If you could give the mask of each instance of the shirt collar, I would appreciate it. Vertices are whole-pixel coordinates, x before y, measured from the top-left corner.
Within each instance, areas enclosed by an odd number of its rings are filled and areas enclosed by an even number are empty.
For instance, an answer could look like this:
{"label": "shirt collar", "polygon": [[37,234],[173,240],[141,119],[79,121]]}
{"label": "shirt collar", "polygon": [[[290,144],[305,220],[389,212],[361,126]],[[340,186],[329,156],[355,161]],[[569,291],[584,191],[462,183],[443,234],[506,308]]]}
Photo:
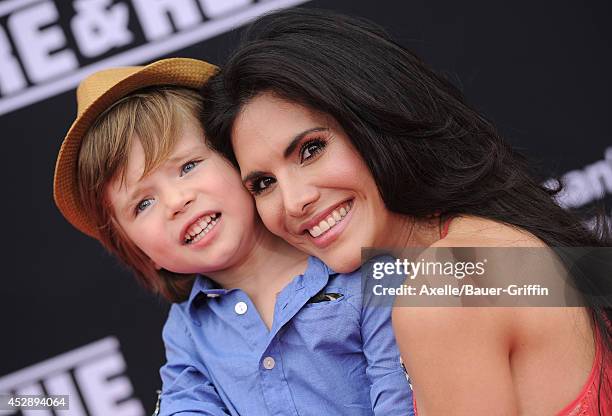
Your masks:
{"label": "shirt collar", "polygon": [[298,276],[295,281],[297,288],[306,288],[309,292],[316,289],[315,294],[326,285],[329,280],[329,277],[336,274],[332,269],[319,259],[313,256],[309,256],[306,270],[303,275]]}
{"label": "shirt collar", "polygon": [[[306,270],[303,275],[297,276],[288,286],[295,285],[295,290],[306,288],[306,292],[313,296],[325,286],[329,280],[330,276],[338,274],[316,257],[309,256]],[[190,314],[192,314],[200,299],[205,298],[214,298],[226,295],[230,290],[220,288],[219,285],[207,277],[202,275],[198,275],[193,284],[187,303],[187,308]],[[286,294],[288,290],[283,290],[281,293]]]}
{"label": "shirt collar", "polygon": [[189,297],[187,301],[187,307],[190,312],[199,299],[203,297],[208,297],[212,298],[224,295],[228,292],[228,290],[221,288],[213,281],[207,277],[202,275],[198,275],[195,280],[190,293]]}
{"label": "shirt collar", "polygon": [[[275,312],[275,317],[277,313],[282,317],[295,314],[310,298],[314,296],[328,284],[330,277],[335,274],[327,265],[317,258],[310,256],[307,263],[307,267],[304,274],[296,276],[279,294],[277,298],[277,305],[280,310]],[[292,308],[284,309],[290,304],[294,305]]]}

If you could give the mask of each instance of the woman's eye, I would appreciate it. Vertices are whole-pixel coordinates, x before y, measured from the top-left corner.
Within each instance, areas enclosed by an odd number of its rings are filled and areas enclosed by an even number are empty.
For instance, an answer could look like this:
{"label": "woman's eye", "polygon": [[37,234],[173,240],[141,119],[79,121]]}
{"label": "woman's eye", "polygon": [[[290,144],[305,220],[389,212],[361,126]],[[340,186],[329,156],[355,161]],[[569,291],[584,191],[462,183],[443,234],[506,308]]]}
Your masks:
{"label": "woman's eye", "polygon": [[181,176],[188,173],[196,167],[199,162],[200,161],[190,161],[181,166]]}
{"label": "woman's eye", "polygon": [[252,181],[249,187],[250,192],[254,195],[258,195],[264,191],[277,181],[271,177],[262,177]]}
{"label": "woman's eye", "polygon": [[325,142],[319,139],[315,139],[305,143],[301,148],[300,157],[300,164],[308,160],[316,155],[323,150],[326,144]]}
{"label": "woman's eye", "polygon": [[152,199],[145,199],[137,203],[135,210],[136,215],[137,215],[142,212],[150,206],[152,205]]}

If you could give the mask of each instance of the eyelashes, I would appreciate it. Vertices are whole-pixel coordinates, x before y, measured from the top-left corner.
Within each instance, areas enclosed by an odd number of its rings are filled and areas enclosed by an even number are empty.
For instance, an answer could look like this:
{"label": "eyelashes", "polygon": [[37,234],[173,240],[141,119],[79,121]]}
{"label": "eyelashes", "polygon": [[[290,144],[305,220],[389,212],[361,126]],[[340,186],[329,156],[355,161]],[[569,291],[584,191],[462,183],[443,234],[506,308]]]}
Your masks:
{"label": "eyelashes", "polygon": [[247,187],[251,194],[255,196],[259,195],[263,192],[276,181],[274,178],[265,176],[255,178],[251,181]]}
{"label": "eyelashes", "polygon": [[327,144],[327,142],[320,138],[317,138],[306,141],[302,146],[301,145],[299,154],[300,158],[300,163],[303,163],[314,157],[318,154],[323,151]]}
{"label": "eyelashes", "polygon": [[[317,157],[325,148],[327,144],[327,141],[321,138],[313,138],[303,143],[300,148],[298,156],[299,156],[299,163],[303,164]],[[252,179],[247,186],[250,193],[254,196],[259,195],[268,190],[277,180],[271,176],[260,176]]]}
{"label": "eyelashes", "polygon": [[135,215],[137,215],[146,209],[153,204],[153,202],[151,198],[146,199],[142,200],[141,201],[137,203],[135,208],[134,211]]}
{"label": "eyelashes", "polygon": [[191,160],[181,166],[181,175],[179,176],[183,176],[193,170],[201,161],[202,160]]}

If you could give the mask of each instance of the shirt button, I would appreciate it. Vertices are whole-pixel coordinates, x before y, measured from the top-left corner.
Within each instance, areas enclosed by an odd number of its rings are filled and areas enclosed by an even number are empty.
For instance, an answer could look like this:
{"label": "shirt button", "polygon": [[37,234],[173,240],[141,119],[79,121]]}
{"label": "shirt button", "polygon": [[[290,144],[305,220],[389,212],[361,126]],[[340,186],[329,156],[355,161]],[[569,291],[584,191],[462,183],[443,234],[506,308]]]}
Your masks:
{"label": "shirt button", "polygon": [[247,304],[246,303],[241,301],[241,302],[236,303],[234,310],[235,310],[236,314],[241,315],[245,314],[248,308]]}
{"label": "shirt button", "polygon": [[275,366],[275,361],[273,357],[265,357],[263,361],[263,367],[268,370],[270,370],[274,368]]}

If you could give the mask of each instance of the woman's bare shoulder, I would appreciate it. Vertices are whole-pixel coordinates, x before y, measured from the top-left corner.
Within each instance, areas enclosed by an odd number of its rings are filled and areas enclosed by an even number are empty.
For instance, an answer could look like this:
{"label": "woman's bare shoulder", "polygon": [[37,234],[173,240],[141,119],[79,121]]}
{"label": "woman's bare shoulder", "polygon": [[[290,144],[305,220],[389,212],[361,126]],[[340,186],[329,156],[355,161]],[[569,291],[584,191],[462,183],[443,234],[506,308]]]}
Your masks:
{"label": "woman's bare shoulder", "polygon": [[464,307],[410,307],[396,306],[393,311],[393,321],[395,328],[401,332],[405,329],[410,335],[418,338],[425,334],[438,336],[442,334],[450,340],[459,337],[469,337],[473,335],[472,329],[478,332],[488,334],[492,338],[502,339],[516,331],[513,323],[516,316],[510,308]]}
{"label": "woman's bare shoulder", "polygon": [[547,245],[536,237],[528,232],[517,227],[491,220],[483,218],[471,216],[460,216],[452,219],[448,229],[448,233],[446,237],[434,243],[431,247],[544,247]]}

